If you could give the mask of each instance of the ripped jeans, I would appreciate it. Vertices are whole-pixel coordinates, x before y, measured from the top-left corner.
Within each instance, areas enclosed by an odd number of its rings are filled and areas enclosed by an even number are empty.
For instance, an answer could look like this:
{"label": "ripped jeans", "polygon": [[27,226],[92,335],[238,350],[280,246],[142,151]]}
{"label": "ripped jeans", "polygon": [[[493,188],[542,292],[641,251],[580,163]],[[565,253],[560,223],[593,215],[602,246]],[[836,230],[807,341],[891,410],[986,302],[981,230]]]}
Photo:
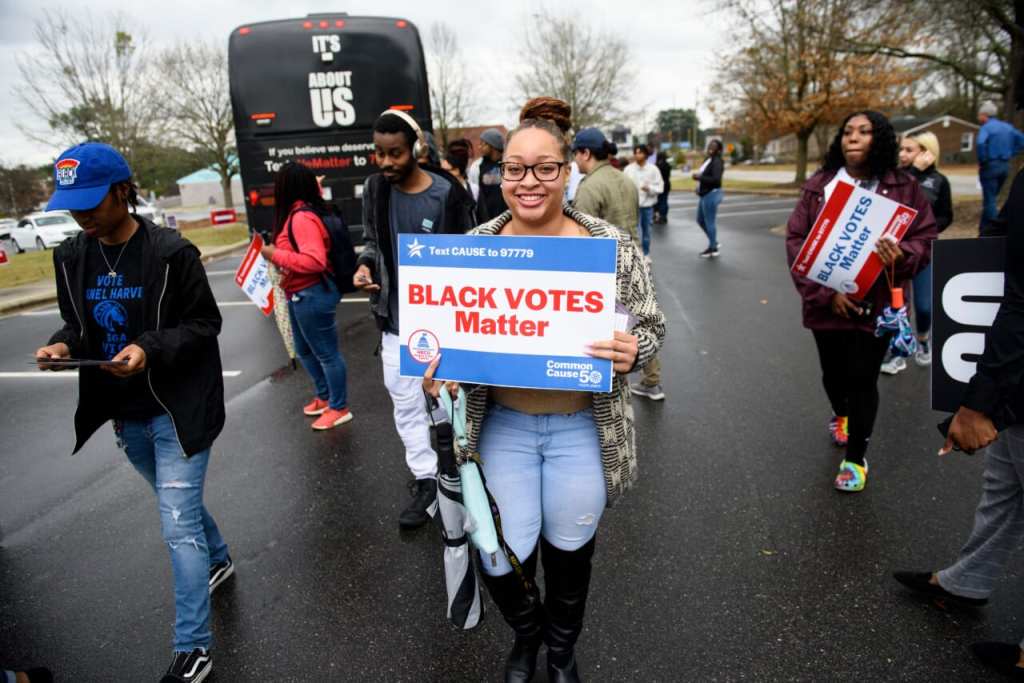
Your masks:
{"label": "ripped jeans", "polygon": [[228,559],[228,549],[215,523],[202,502],[205,477],[210,451],[206,450],[185,458],[169,416],[164,414],[147,420],[114,421],[114,429],[118,444],[125,452],[130,462],[156,492],[163,538],[169,549],[172,563],[176,614],[174,644],[175,651],[190,651],[195,648],[209,648],[211,644],[210,622],[209,573],[211,565]]}
{"label": "ripped jeans", "polygon": [[[499,508],[505,540],[521,561],[534,553],[540,535],[557,548],[566,551],[577,550],[593,538],[606,503],[606,491],[598,436],[592,413],[589,409],[570,414],[531,415],[494,404],[481,427],[479,448],[487,485]],[[494,567],[489,556],[482,556],[483,570],[490,575],[501,575],[511,572],[512,567],[500,551]]]}

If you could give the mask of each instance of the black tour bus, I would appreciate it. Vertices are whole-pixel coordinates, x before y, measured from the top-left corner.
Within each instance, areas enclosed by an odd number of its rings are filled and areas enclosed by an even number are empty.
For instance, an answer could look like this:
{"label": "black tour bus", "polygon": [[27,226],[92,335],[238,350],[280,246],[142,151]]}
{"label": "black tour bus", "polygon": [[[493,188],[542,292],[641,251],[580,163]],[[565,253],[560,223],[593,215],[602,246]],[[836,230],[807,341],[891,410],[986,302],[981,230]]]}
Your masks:
{"label": "black tour bus", "polygon": [[269,235],[274,215],[273,174],[287,160],[302,162],[323,177],[324,198],[339,207],[356,243],[362,239],[361,195],[364,179],[375,171],[371,126],[384,109],[399,108],[414,117],[424,130],[432,129],[426,68],[419,33],[412,23],[403,19],[378,17],[353,17],[341,12],[243,25],[232,32],[229,41],[229,78],[242,184],[250,229]]}

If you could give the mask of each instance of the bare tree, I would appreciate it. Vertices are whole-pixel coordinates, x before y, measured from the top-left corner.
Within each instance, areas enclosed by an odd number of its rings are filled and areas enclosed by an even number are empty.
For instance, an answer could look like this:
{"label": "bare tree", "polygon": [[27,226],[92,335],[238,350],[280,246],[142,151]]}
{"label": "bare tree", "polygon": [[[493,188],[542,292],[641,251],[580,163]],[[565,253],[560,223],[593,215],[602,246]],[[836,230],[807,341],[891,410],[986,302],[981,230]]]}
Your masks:
{"label": "bare tree", "polygon": [[572,123],[575,130],[590,126],[613,123],[627,115],[620,104],[629,100],[626,88],[633,74],[629,49],[625,40],[610,32],[593,30],[580,16],[556,16],[544,11],[525,24],[519,52],[525,64],[525,69],[516,76],[516,83],[522,99],[545,95],[560,98],[572,106]]}
{"label": "bare tree", "polygon": [[170,132],[195,154],[201,163],[208,163],[219,175],[226,208],[234,205],[230,179],[238,172],[238,159],[230,97],[226,49],[218,44],[197,42],[193,43],[180,43],[164,52],[159,58],[159,70],[162,85],[161,98],[167,112]]}
{"label": "bare tree", "polygon": [[455,31],[449,24],[438,22],[431,26],[429,34],[427,59],[428,63],[431,103],[435,130],[439,135],[442,148],[446,147],[449,141],[449,132],[451,128],[464,126],[477,110],[476,96],[470,75],[462,59]]}
{"label": "bare tree", "polygon": [[47,143],[75,143],[87,139],[101,140],[118,149],[133,163],[136,150],[142,142],[150,140],[161,127],[161,103],[152,95],[151,62],[144,35],[137,31],[130,32],[126,18],[121,13],[98,16],[85,12],[73,15],[63,10],[45,10],[33,26],[38,49],[17,56],[16,61],[20,79],[13,89],[14,97],[33,115],[29,123],[18,124],[23,133],[37,141]]}

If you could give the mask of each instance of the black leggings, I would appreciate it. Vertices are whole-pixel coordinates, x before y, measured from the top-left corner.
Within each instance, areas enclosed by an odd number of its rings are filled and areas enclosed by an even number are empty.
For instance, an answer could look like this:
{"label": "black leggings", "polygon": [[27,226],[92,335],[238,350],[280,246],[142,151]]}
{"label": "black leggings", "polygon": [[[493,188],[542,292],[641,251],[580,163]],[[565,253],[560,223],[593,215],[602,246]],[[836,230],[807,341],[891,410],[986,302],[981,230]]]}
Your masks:
{"label": "black leggings", "polygon": [[835,415],[848,417],[849,441],[845,459],[862,465],[876,417],[879,403],[877,383],[881,364],[889,342],[889,337],[877,338],[872,333],[858,330],[813,330],[823,374],[822,381]]}

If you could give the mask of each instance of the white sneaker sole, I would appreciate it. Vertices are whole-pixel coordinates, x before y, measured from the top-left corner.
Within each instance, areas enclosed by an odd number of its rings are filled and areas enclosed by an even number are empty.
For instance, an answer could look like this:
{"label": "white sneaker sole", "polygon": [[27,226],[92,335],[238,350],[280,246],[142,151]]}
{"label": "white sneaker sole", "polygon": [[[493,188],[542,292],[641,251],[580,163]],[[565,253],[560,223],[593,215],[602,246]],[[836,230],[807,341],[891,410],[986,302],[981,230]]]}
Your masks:
{"label": "white sneaker sole", "polygon": [[653,394],[637,390],[631,387],[630,388],[630,392],[634,395],[643,397],[651,400],[658,401],[664,400],[665,396],[663,392],[661,393]]}
{"label": "white sneaker sole", "polygon": [[312,417],[319,416],[326,412],[326,408],[322,408],[322,409],[310,411],[304,409],[303,412],[304,415]]}
{"label": "white sneaker sole", "polygon": [[234,573],[235,569],[234,562],[224,571],[216,576],[214,580],[210,585],[209,592],[212,595],[215,590]]}
{"label": "white sneaker sole", "polygon": [[318,426],[315,424],[312,425],[312,429],[319,431],[324,431],[332,428],[346,423],[352,420],[354,416],[350,411],[349,413],[335,421],[333,424],[326,426]]}

